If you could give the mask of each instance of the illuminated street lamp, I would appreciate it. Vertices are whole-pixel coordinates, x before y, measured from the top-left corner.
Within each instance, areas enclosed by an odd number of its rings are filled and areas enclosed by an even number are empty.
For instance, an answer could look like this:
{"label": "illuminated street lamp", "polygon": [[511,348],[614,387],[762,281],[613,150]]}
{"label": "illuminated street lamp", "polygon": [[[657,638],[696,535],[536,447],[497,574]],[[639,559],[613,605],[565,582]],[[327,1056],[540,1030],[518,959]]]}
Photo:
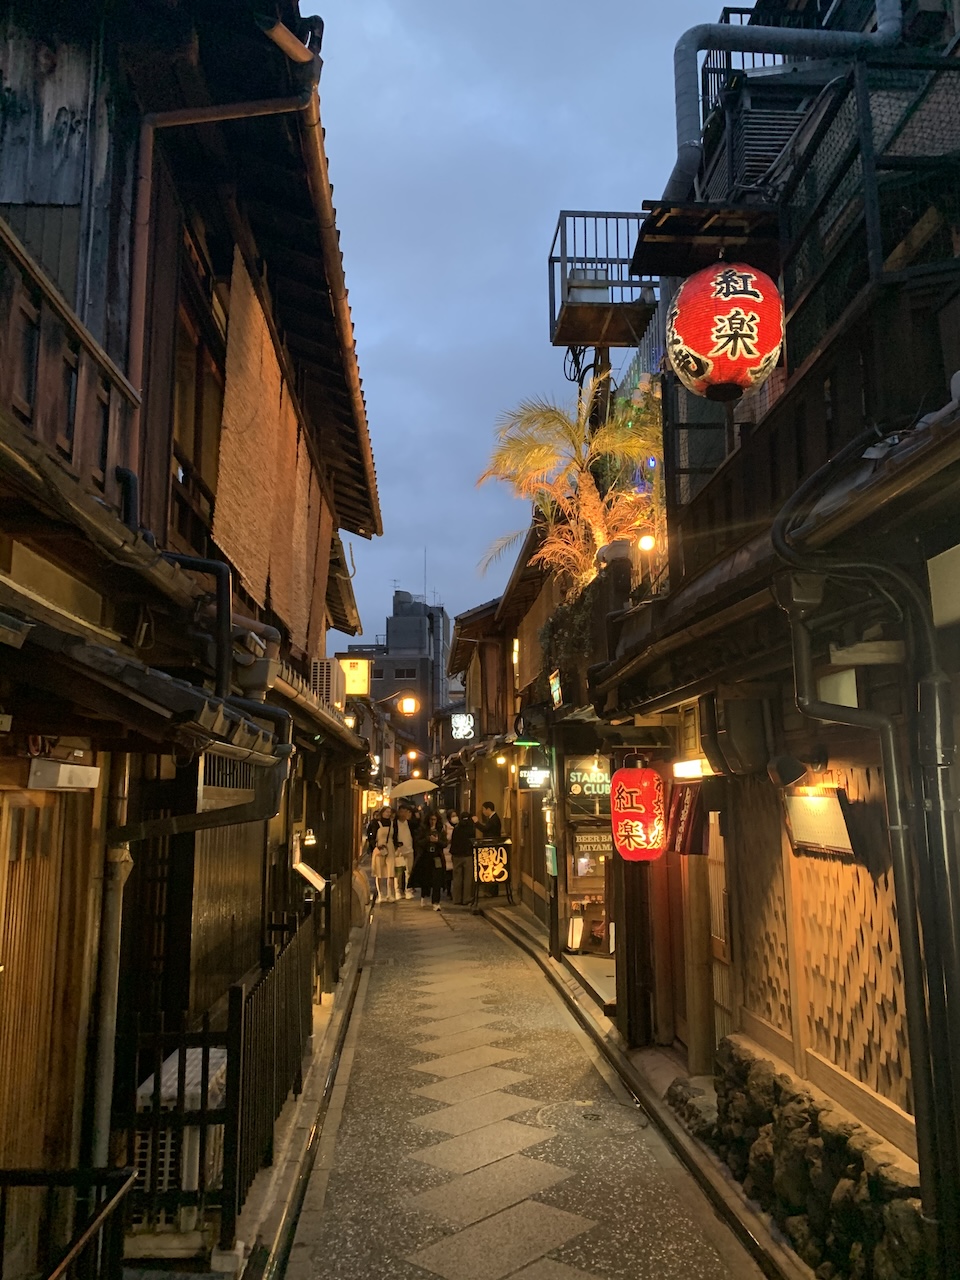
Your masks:
{"label": "illuminated street lamp", "polygon": [[408,759],[412,761],[418,759],[418,753],[415,749],[410,749],[407,754]]}
{"label": "illuminated street lamp", "polygon": [[421,778],[421,772],[418,768],[411,771],[411,776],[414,778]]}
{"label": "illuminated street lamp", "polygon": [[656,538],[651,534],[644,534],[639,538],[638,543],[639,549],[643,552],[648,554],[654,550],[656,546]]}

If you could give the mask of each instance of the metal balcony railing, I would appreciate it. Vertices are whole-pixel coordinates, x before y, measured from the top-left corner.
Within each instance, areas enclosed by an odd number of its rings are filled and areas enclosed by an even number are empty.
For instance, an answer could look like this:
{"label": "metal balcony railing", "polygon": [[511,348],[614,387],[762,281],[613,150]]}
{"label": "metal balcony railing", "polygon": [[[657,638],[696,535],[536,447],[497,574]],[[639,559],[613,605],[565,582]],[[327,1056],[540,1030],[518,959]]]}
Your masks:
{"label": "metal balcony railing", "polygon": [[110,1168],[61,1170],[13,1169],[0,1170],[0,1280],[17,1280],[21,1277],[46,1280],[122,1280],[125,1201],[135,1181],[134,1170]]}
{"label": "metal balcony railing", "polygon": [[129,418],[140,399],[123,372],[80,321],[62,295],[37,264],[6,222],[0,217],[0,280],[5,280],[0,305],[0,417],[24,427],[88,487],[115,506],[121,505],[115,467],[132,465],[126,454]]}
{"label": "metal balcony railing", "polygon": [[[781,65],[787,60],[783,54],[710,50],[706,55],[701,70],[701,121],[705,124],[708,117],[719,104],[723,91],[737,73]],[[764,13],[762,2],[750,7],[725,6],[718,21],[724,25],[746,26],[755,18],[760,18],[762,26],[816,29],[820,24],[812,5],[811,12]]]}
{"label": "metal balcony railing", "polygon": [[657,306],[657,281],[631,277],[630,265],[643,216],[638,213],[610,213],[563,211],[559,217],[549,259],[550,336],[554,346],[633,347],[638,345]]}
{"label": "metal balcony railing", "polygon": [[893,62],[858,62],[840,86],[793,169],[782,198],[784,296],[787,310],[787,354],[791,375],[814,354],[862,290],[892,276],[957,270],[956,235],[960,205],[960,66],[954,59],[913,55]]}

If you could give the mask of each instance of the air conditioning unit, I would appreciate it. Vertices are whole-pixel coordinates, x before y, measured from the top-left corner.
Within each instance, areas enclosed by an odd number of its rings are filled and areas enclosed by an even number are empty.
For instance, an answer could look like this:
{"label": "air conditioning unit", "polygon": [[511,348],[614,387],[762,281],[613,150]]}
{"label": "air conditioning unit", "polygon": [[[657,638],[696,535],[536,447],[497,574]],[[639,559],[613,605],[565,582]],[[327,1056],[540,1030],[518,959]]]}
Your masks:
{"label": "air conditioning unit", "polygon": [[[200,1126],[184,1126],[136,1131],[135,1138],[136,1189],[144,1192],[195,1191],[199,1190],[200,1146]],[[192,1047],[172,1053],[161,1066],[160,1105],[163,1112],[177,1111],[180,1054],[185,1056],[183,1109],[196,1112],[205,1106],[201,1094],[202,1048]],[[142,1213],[132,1214],[132,1233],[161,1231],[185,1235],[196,1230],[200,1224],[197,1205],[185,1205],[174,1211],[163,1211],[149,1224]],[[218,1110],[226,1106],[227,1049],[213,1046],[209,1050],[206,1110]],[[210,1189],[222,1188],[224,1124],[207,1125],[205,1159],[205,1188]],[[153,1111],[155,1079],[152,1073],[137,1089],[137,1111],[141,1113]],[[156,1161],[154,1166],[154,1140],[157,1144]]]}
{"label": "air conditioning unit", "polygon": [[311,662],[311,690],[317,699],[332,709],[341,713],[345,710],[346,696],[346,678],[341,664],[335,659],[322,659]]}

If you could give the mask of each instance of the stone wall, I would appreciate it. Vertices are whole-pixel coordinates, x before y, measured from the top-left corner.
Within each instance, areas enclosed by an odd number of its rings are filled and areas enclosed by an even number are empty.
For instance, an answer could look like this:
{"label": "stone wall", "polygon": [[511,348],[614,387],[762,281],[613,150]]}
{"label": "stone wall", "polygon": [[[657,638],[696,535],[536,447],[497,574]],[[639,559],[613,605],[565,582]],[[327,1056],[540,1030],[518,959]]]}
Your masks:
{"label": "stone wall", "polygon": [[925,1275],[923,1229],[916,1165],[828,1098],[786,1073],[743,1036],[724,1038],[718,1050],[715,1099],[682,1078],[673,1083],[666,1098],[695,1135],[715,1150],[749,1197],[771,1214],[818,1280],[921,1280]]}

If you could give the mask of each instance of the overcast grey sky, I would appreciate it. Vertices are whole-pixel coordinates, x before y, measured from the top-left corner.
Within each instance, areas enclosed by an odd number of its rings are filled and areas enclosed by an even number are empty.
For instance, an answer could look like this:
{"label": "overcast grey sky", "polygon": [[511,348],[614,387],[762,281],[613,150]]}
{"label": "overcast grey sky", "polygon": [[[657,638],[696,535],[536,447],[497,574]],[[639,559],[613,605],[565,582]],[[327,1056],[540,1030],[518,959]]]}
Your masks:
{"label": "overcast grey sky", "polygon": [[[719,18],[721,0],[588,0],[485,0],[326,0],[321,106],[386,531],[372,542],[349,537],[357,565],[355,588],[367,640],[383,632],[394,583],[417,594],[424,590],[424,548],[428,549],[426,586],[453,615],[500,594],[513,563],[509,558],[481,577],[476,566],[494,538],[525,525],[528,512],[499,485],[474,485],[486,462],[498,413],[533,395],[571,396],[562,372],[563,353],[548,343],[547,259],[559,210],[631,211],[661,194],[675,155],[672,49],[687,26]],[[613,352],[615,368],[630,352]],[[345,640],[334,632],[329,653]]]}

